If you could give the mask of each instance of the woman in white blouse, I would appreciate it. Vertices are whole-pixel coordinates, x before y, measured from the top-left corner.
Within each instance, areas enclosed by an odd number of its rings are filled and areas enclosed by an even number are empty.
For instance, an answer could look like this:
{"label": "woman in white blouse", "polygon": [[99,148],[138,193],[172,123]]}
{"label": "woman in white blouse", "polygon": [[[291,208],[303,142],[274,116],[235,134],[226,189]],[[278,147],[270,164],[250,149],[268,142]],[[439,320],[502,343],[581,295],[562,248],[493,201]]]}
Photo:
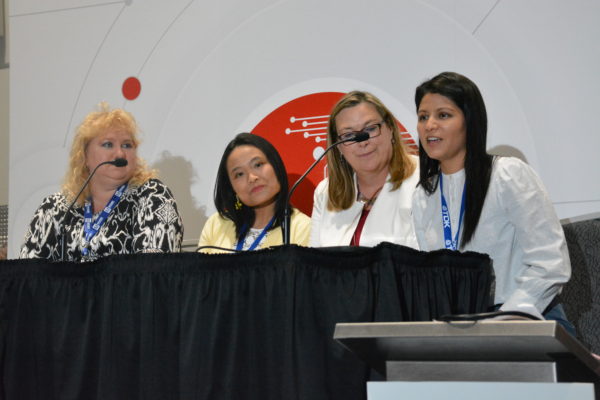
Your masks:
{"label": "woman in white blouse", "polygon": [[413,216],[417,238],[421,249],[429,251],[443,248],[465,251],[469,250],[489,254],[492,260],[496,276],[495,304],[502,311],[522,311],[540,318],[555,319],[573,333],[574,328],[566,319],[561,305],[553,300],[570,277],[571,267],[564,234],[549,197],[540,179],[530,167],[518,159],[509,157],[494,157],[486,153],[487,115],[483,99],[477,87],[471,80],[457,73],[445,72],[421,84],[416,90],[415,99],[418,116],[418,130],[420,146],[420,181],[413,198]]}
{"label": "woman in white blouse", "polygon": [[328,154],[328,176],[315,189],[311,224],[310,245],[314,247],[335,246],[374,246],[384,241],[417,248],[411,213],[412,195],[418,181],[417,165],[419,160],[414,156],[409,155],[403,144],[396,119],[386,106],[376,97],[368,92],[352,91],[341,98],[330,113],[327,131],[328,145],[365,132],[370,139],[360,142],[348,142],[339,145]]}

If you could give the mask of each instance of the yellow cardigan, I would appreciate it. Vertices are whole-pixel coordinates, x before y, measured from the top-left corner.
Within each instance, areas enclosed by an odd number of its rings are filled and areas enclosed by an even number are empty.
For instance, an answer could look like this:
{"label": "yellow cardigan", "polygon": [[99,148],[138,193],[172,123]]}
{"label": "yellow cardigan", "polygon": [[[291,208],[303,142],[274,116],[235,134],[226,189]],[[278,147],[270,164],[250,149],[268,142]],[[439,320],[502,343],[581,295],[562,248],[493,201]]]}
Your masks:
{"label": "yellow cardigan", "polygon": [[[237,243],[234,221],[221,217],[218,213],[214,213],[206,222],[204,226],[198,243],[198,247],[208,245],[234,249]],[[294,208],[291,218],[290,243],[307,246],[309,241],[310,233],[310,219],[311,218]],[[281,226],[269,231],[264,240],[257,248],[266,248],[283,244]],[[205,253],[224,253],[221,250],[208,248],[200,250]]]}

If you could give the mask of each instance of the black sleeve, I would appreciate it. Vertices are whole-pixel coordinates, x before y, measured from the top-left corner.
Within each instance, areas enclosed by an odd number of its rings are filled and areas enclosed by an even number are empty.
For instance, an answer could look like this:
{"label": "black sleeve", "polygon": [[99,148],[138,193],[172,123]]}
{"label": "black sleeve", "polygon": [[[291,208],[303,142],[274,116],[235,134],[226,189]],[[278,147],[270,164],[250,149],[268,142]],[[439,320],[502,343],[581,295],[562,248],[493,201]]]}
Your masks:
{"label": "black sleeve", "polygon": [[35,212],[25,236],[25,240],[20,251],[20,258],[41,258],[55,260],[60,259],[59,236],[59,224],[65,213],[66,209],[63,196],[59,194],[55,194],[45,198],[42,203]]}
{"label": "black sleeve", "polygon": [[136,253],[143,252],[180,252],[183,235],[183,222],[178,212],[176,202],[170,190],[159,180],[151,179],[139,188],[138,206],[134,217],[132,234],[133,238],[132,252]]}

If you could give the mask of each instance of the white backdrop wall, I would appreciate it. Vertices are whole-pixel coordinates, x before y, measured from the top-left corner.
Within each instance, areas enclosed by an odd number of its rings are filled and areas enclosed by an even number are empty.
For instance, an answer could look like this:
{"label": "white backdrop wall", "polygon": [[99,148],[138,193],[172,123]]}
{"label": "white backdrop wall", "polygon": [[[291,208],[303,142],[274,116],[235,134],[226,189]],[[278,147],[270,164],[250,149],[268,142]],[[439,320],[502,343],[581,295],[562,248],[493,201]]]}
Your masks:
{"label": "white backdrop wall", "polygon": [[[11,31],[10,156],[10,255],[15,256],[32,213],[45,195],[58,190],[67,162],[70,141],[80,120],[102,100],[133,112],[143,131],[142,156],[161,171],[161,178],[173,189],[185,221],[186,243],[195,243],[207,216],[213,212],[212,191],[218,162],[225,144],[239,131],[249,131],[285,104],[310,94],[365,89],[381,97],[416,141],[413,89],[422,81],[446,69],[463,73],[475,81],[483,92],[489,114],[489,148],[522,156],[540,173],[561,218],[600,212],[600,172],[597,151],[600,139],[594,119],[600,100],[600,52],[597,41],[600,36],[600,2],[589,0],[560,1],[540,0],[368,0],[216,0],[123,0],[11,0],[9,10]],[[304,147],[294,155],[301,165],[309,165],[320,146],[318,137],[286,135],[283,131],[265,133],[272,139],[291,146],[301,139]],[[141,94],[131,101],[125,99],[120,88],[130,75],[141,81]]]}

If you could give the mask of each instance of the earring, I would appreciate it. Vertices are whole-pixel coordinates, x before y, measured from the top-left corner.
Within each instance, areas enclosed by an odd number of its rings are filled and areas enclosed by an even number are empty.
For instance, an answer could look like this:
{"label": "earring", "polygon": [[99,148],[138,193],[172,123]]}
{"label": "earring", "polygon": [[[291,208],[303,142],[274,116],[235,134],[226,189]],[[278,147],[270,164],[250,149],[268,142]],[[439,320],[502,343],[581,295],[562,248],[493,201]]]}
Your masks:
{"label": "earring", "polygon": [[236,202],[234,204],[235,209],[239,211],[242,207],[243,204],[242,203],[237,195],[235,196],[236,198]]}

